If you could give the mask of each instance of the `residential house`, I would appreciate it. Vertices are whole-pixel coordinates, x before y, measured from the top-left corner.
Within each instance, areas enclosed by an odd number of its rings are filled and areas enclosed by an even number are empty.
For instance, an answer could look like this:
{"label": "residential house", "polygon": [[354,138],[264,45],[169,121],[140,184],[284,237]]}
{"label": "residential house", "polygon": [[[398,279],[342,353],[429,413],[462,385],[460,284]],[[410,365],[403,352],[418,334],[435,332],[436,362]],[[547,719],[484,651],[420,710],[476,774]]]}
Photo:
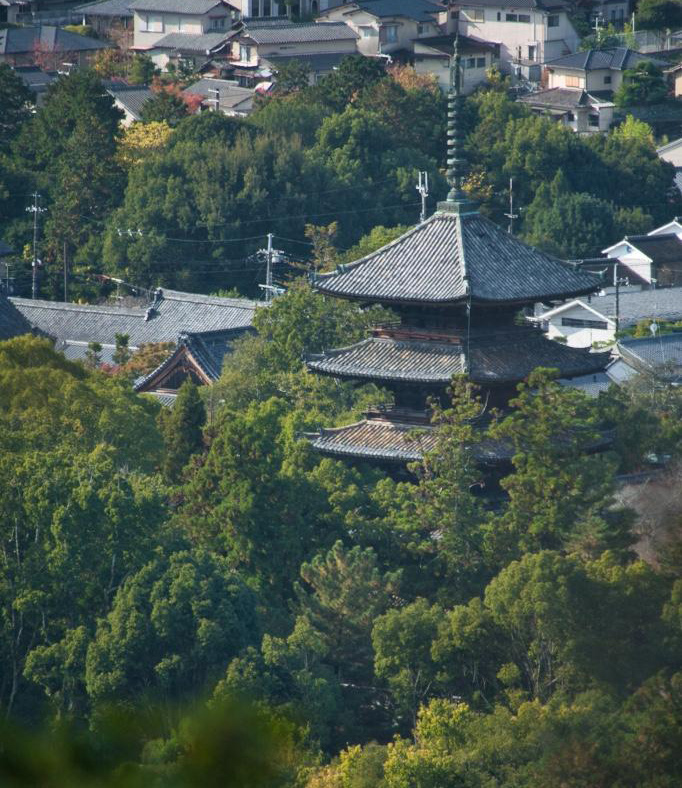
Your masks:
{"label": "residential house", "polygon": [[535,113],[550,116],[558,122],[578,133],[591,133],[608,131],[614,120],[615,104],[602,94],[592,94],[583,89],[577,88],[556,87],[538,91],[522,96],[518,100],[526,105]]}
{"label": "residential house", "polygon": [[73,11],[82,14],[82,24],[89,25],[100,35],[114,41],[123,51],[133,46],[133,13],[130,7],[130,0],[97,0],[77,7]]}
{"label": "residential house", "polygon": [[319,20],[345,22],[358,36],[358,49],[363,55],[370,56],[385,55],[409,57],[414,51],[414,42],[421,38],[431,38],[439,35],[443,32],[438,24],[438,17],[444,10],[441,4],[427,0],[354,0],[329,9],[320,14]]}
{"label": "residential house", "polygon": [[532,321],[541,323],[550,338],[560,340],[573,347],[589,347],[596,343],[609,343],[615,340],[616,331],[631,327],[644,320],[655,320],[674,322],[682,320],[682,287],[614,293],[578,298],[549,309],[539,309]]}
{"label": "residential house", "polygon": [[5,62],[12,66],[33,65],[52,71],[63,71],[75,66],[87,65],[98,52],[113,46],[110,42],[94,39],[51,26],[44,26],[9,28],[0,30],[0,63]]}
{"label": "residential house", "polygon": [[558,57],[575,52],[578,48],[580,38],[570,19],[571,5],[565,0],[516,0],[516,4],[502,0],[473,0],[450,6],[454,12],[458,12],[459,32],[468,36],[500,45],[500,66],[502,71],[534,81],[540,81],[540,64]]}
{"label": "residential house", "polygon": [[678,170],[682,169],[682,137],[670,142],[658,148],[657,151],[659,158],[673,165]]}
{"label": "residential house", "polygon": [[224,0],[131,0],[129,7],[133,13],[134,37],[134,48],[139,51],[149,51],[168,34],[182,34],[199,36],[222,33],[226,35],[239,15],[238,9]]}
{"label": "residential house", "polygon": [[682,233],[671,228],[669,222],[668,231],[660,232],[664,228],[659,228],[646,235],[627,236],[617,243],[603,250],[602,253],[608,257],[618,259],[624,268],[636,275],[648,286],[665,287],[682,286]]}
{"label": "residential house", "polygon": [[38,66],[14,66],[15,74],[20,77],[24,83],[35,96],[35,102],[38,107],[42,106],[48,88],[58,77],[58,73],[54,71],[46,71]]}
{"label": "residential house", "polygon": [[682,385],[682,332],[675,332],[670,334],[645,338],[623,338],[618,341],[617,348],[622,360],[637,373],[644,374],[655,374],[676,385]]}
{"label": "residential house", "polygon": [[260,304],[246,299],[231,299],[159,289],[151,294],[149,300],[133,305],[86,305],[17,298],[9,299],[32,328],[53,338],[56,349],[72,360],[84,360],[90,343],[96,342],[103,346],[100,355],[103,362],[111,362],[115,348],[115,334],[128,334],[129,348],[135,350],[147,343],[176,343],[176,348],[163,365],[163,373],[145,383],[138,382],[137,390],[158,391],[164,396],[173,394],[188,377],[199,385],[208,382],[219,374],[223,358],[236,338],[251,330],[254,314]]}
{"label": "residential house", "polygon": [[158,68],[165,70],[172,64],[176,68],[186,68],[193,72],[201,70],[208,62],[221,61],[226,62],[230,51],[230,42],[237,32],[234,28],[228,31],[210,32],[201,34],[183,33],[169,33],[157,42],[147,53]]}
{"label": "residential house", "polygon": [[13,24],[15,25],[19,23],[19,15],[30,11],[30,4],[29,0],[0,0],[0,24]]}
{"label": "residential house", "polygon": [[[450,79],[450,60],[454,47],[454,33],[414,40],[414,67],[417,73],[435,75],[439,85],[445,92],[449,89]],[[499,59],[499,46],[460,35],[459,42],[462,69],[461,90],[464,95],[468,95],[486,80],[488,71],[492,66],[497,64]]]}
{"label": "residential house", "polygon": [[241,87],[235,81],[204,77],[188,87],[182,92],[186,95],[201,96],[202,100],[201,110],[207,109],[221,112],[229,116],[244,117],[252,112],[255,93],[253,89]]}
{"label": "residential house", "polygon": [[251,22],[232,40],[231,75],[243,87],[253,87],[263,80],[271,77],[278,65],[294,60],[309,63],[313,82],[336,67],[344,57],[357,54],[357,34],[345,22],[326,22],[294,24],[286,22]]}
{"label": "residential house", "polygon": [[545,76],[548,88],[566,88],[581,89],[593,95],[601,95],[608,98],[621,86],[624,71],[635,67],[639,62],[650,61],[661,67],[666,66],[665,62],[642,53],[623,47],[600,50],[587,50],[553,59],[547,59],[545,63]]}
{"label": "residential house", "polygon": [[153,91],[147,86],[137,86],[131,85],[121,82],[105,82],[104,86],[108,94],[114,99],[114,103],[116,107],[123,111],[124,117],[120,124],[124,127],[127,127],[136,121],[140,121],[142,109],[145,103],[155,95]]}
{"label": "residential house", "polygon": [[603,28],[609,26],[617,30],[622,30],[626,22],[629,22],[630,14],[630,4],[629,0],[599,0],[591,6],[591,21]]}

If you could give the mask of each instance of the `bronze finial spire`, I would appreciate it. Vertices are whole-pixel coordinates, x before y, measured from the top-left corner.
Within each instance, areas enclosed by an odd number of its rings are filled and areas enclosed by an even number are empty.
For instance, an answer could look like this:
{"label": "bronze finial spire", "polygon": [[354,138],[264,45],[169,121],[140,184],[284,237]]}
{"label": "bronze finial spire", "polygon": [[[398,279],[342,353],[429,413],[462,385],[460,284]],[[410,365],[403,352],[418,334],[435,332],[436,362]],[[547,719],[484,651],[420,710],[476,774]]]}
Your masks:
{"label": "bronze finial spire", "polygon": [[459,31],[457,30],[454,40],[453,54],[450,60],[450,83],[448,93],[447,152],[447,180],[450,188],[445,202],[438,205],[440,210],[459,211],[460,206],[469,206],[473,205],[464,192],[462,187],[463,181],[467,173],[467,163],[463,155],[464,141],[462,127],[462,105],[464,98],[461,92],[461,58],[459,50]]}

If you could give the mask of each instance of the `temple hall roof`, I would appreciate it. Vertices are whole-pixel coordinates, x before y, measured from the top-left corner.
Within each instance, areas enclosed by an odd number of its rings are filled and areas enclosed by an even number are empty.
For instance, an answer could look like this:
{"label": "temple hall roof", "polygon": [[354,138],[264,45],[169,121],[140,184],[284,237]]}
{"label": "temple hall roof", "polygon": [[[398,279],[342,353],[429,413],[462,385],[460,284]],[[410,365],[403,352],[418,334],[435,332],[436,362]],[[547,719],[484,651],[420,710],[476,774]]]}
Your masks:
{"label": "temple hall roof", "polygon": [[472,381],[483,383],[517,382],[526,378],[537,366],[557,368],[562,377],[571,377],[601,371],[608,362],[609,353],[591,353],[586,349],[570,347],[547,339],[539,330],[519,328],[502,333],[479,335],[474,332],[468,341],[464,334],[459,342],[422,341],[388,337],[372,337],[348,347],[309,356],[307,362],[311,371],[338,377],[448,385],[453,375],[466,373]]}
{"label": "temple hall roof", "polygon": [[409,303],[442,305],[467,301],[496,304],[530,303],[534,301],[565,298],[595,291],[601,286],[599,277],[574,270],[558,259],[525,244],[476,211],[465,213],[439,211],[394,241],[353,263],[339,267],[335,272],[318,276],[314,285],[320,292],[340,297],[391,303]]}

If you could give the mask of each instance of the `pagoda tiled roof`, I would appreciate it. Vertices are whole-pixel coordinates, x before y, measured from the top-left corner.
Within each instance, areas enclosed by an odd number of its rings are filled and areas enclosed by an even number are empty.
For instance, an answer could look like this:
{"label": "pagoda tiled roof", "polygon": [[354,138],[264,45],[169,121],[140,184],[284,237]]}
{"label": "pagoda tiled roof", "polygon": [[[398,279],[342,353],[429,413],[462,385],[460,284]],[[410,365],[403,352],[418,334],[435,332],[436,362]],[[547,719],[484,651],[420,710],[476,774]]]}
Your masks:
{"label": "pagoda tiled roof", "polygon": [[[437,434],[433,426],[371,418],[338,428],[323,428],[317,433],[307,434],[312,446],[323,454],[340,457],[350,457],[372,461],[402,463],[418,461],[427,453],[436,447]],[[510,460],[513,454],[511,448],[496,441],[486,439],[472,449],[477,461],[486,464],[493,464]]]}
{"label": "pagoda tiled roof", "polygon": [[345,378],[413,382],[442,385],[448,385],[453,375],[466,373],[474,382],[485,383],[517,382],[524,379],[538,366],[556,368],[562,377],[571,377],[601,371],[608,364],[609,353],[592,353],[585,349],[571,347],[549,340],[537,329],[516,328],[503,333],[478,335],[474,333],[468,340],[463,334],[460,342],[418,341],[387,336],[376,336],[347,347],[308,357],[307,362],[310,371]]}
{"label": "pagoda tiled roof", "polygon": [[339,267],[335,272],[318,276],[314,286],[321,292],[335,296],[376,302],[444,305],[467,301],[496,304],[521,304],[544,300],[561,299],[593,292],[601,286],[599,277],[573,269],[560,260],[522,242],[476,211],[465,213],[439,211],[394,241],[353,263]]}

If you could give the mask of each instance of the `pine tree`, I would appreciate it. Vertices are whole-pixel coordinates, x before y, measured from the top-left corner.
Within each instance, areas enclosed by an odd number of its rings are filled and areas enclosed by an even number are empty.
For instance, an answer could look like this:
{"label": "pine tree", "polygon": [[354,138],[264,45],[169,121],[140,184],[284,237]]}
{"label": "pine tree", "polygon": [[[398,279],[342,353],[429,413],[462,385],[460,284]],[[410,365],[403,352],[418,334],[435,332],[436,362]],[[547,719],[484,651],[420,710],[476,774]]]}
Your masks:
{"label": "pine tree", "polygon": [[169,482],[176,483],[180,481],[183,470],[192,455],[199,452],[203,445],[203,427],[206,421],[205,408],[196,385],[189,380],[181,386],[172,411],[160,413],[160,427],[164,440],[165,452],[162,466],[164,475]]}

